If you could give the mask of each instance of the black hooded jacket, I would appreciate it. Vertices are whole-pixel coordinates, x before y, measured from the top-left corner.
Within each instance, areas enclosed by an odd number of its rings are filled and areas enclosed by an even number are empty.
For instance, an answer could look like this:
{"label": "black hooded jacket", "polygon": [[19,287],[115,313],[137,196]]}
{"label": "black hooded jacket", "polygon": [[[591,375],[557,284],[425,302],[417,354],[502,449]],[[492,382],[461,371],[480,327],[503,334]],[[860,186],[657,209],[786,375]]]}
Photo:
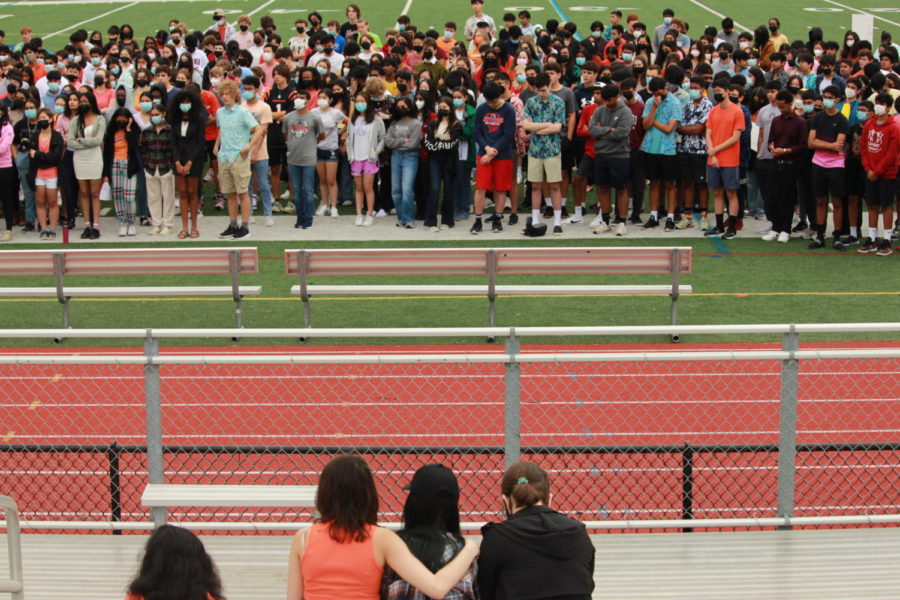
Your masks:
{"label": "black hooded jacket", "polygon": [[482,529],[483,540],[478,561],[478,580],[481,600],[590,600],[594,588],[593,575],[595,550],[583,524],[545,506],[533,506],[518,511],[504,522],[487,524]]}

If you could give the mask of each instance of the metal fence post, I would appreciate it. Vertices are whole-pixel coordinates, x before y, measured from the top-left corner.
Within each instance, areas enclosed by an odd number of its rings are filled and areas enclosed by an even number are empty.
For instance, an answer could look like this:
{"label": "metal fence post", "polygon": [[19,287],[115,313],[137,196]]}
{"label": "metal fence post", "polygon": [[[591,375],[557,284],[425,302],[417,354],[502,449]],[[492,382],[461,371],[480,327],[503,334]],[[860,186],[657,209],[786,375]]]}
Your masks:
{"label": "metal fence post", "polygon": [[[107,455],[109,468],[110,486],[110,497],[111,519],[114,522],[120,522],[122,509],[121,501],[120,460],[119,448],[116,442],[112,440],[107,449]],[[113,530],[113,535],[121,535],[121,530]]]}
{"label": "metal fence post", "polygon": [[[779,445],[777,492],[777,517],[792,517],[794,508],[797,428],[798,413],[799,361],[793,357],[793,352],[799,349],[799,337],[792,323],[789,332],[783,334],[782,350],[791,353],[791,358],[782,361],[781,384]],[[789,525],[778,529],[792,529]]]}
{"label": "metal fence post", "polygon": [[[160,365],[152,363],[152,358],[159,355],[159,340],[153,337],[149,329],[144,344],[145,356],[150,359],[144,368],[144,377],[146,421],[148,473],[150,483],[159,484],[164,483],[162,431],[161,412]],[[153,507],[151,511],[151,518],[156,526],[166,524],[166,507]]]}
{"label": "metal fence post", "polygon": [[[512,361],[505,363],[504,381],[505,385],[505,423],[504,452],[506,469],[520,461],[521,424],[520,403],[521,379],[521,371],[519,363]],[[511,328],[505,344],[505,352],[511,358],[520,352],[520,339],[515,334],[515,328]]]}
{"label": "metal fence post", "polygon": [[[682,519],[687,520],[693,519],[693,498],[694,494],[693,489],[694,480],[693,473],[693,458],[694,452],[693,448],[689,442],[685,442],[681,450],[682,466]],[[684,532],[692,532],[694,528],[686,527],[681,529]]]}

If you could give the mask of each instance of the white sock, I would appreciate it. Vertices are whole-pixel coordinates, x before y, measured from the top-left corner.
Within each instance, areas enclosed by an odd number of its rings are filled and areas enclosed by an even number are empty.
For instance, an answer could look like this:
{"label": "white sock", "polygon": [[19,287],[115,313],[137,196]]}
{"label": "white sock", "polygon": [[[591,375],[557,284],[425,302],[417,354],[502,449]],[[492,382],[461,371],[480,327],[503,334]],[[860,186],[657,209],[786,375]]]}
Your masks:
{"label": "white sock", "polygon": [[554,226],[560,226],[561,224],[561,217],[562,211],[560,210],[554,210]]}
{"label": "white sock", "polygon": [[674,219],[675,217],[674,213],[667,213],[667,219],[675,220]]}
{"label": "white sock", "polygon": [[656,210],[652,210],[650,214],[653,219],[657,219],[658,217],[658,213]]}
{"label": "white sock", "polygon": [[574,207],[575,217],[577,218],[581,218],[582,216],[582,206],[576,206]]}
{"label": "white sock", "polygon": [[563,196],[561,199],[561,207],[566,207],[567,205],[567,197]]}
{"label": "white sock", "polygon": [[877,239],[877,227],[869,227],[869,237],[873,240]]}
{"label": "white sock", "polygon": [[541,222],[541,213],[540,209],[533,209],[532,212],[532,223],[536,225]]}
{"label": "white sock", "polygon": [[856,227],[850,227],[850,235],[854,237],[858,237],[858,228]]}
{"label": "white sock", "polygon": [[546,197],[545,196],[544,201],[545,206],[552,206],[552,202],[550,197]]}

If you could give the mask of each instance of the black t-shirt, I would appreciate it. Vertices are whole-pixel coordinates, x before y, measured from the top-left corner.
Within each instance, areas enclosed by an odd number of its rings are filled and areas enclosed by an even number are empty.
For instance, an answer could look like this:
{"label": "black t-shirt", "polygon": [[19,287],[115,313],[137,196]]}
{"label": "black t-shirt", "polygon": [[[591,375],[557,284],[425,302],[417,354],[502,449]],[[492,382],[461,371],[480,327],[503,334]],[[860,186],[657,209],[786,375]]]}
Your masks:
{"label": "black t-shirt", "polygon": [[823,110],[813,116],[809,123],[810,131],[816,131],[816,140],[826,142],[835,142],[840,134],[844,134],[846,136],[849,132],[849,124],[847,118],[839,112],[832,115]]}
{"label": "black t-shirt", "polygon": [[[280,89],[274,85],[270,90],[267,102],[273,112],[290,112],[294,110],[293,101],[296,96],[296,92],[293,86],[289,84],[284,89]],[[285,146],[285,143],[282,131],[282,123],[273,121],[268,127],[267,142],[267,147],[280,147]]]}

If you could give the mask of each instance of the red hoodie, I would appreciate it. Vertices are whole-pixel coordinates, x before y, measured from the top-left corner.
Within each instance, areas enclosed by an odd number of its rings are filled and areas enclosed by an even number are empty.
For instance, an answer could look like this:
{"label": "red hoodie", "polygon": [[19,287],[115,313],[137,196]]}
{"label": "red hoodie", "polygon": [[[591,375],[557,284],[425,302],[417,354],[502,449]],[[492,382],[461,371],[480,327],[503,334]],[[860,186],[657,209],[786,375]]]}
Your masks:
{"label": "red hoodie", "polygon": [[898,163],[900,159],[900,129],[891,117],[884,124],[879,124],[877,118],[870,118],[864,126],[860,149],[862,165],[866,171],[872,171],[881,179],[895,179],[897,175]]}

